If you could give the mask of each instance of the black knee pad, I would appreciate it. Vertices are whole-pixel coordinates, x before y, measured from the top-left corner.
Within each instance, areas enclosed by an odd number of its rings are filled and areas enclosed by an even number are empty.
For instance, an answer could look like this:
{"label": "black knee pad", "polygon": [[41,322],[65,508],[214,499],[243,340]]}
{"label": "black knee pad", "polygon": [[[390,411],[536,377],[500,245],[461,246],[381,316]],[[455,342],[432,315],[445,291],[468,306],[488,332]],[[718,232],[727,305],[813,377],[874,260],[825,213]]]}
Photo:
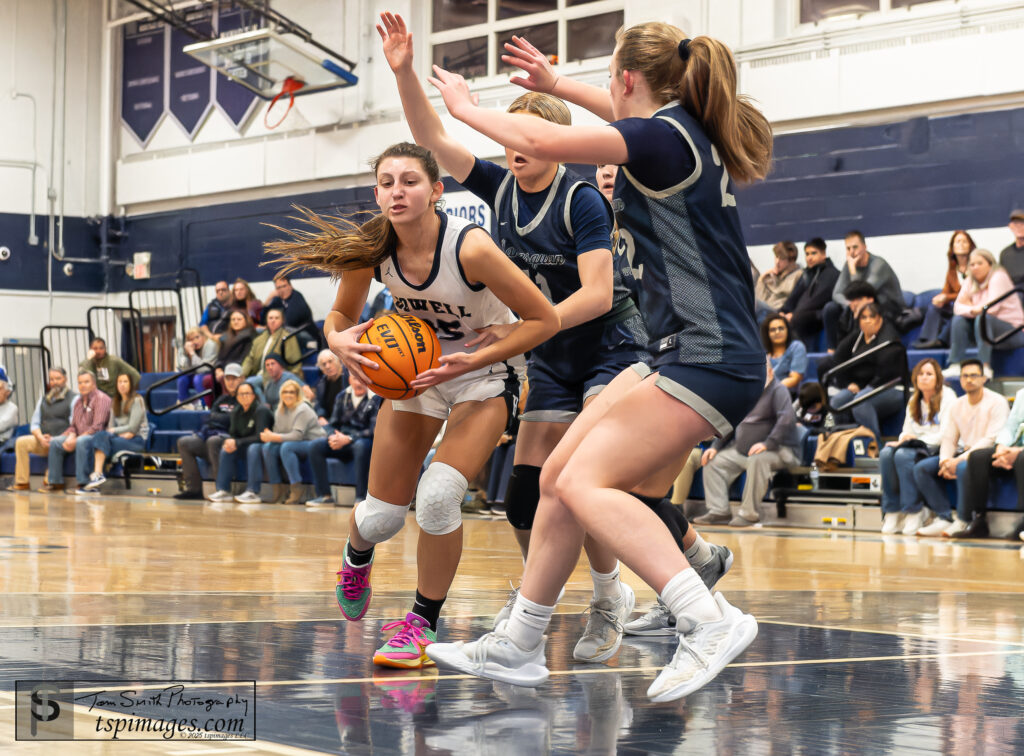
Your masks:
{"label": "black knee pad", "polygon": [[514,465],[507,489],[505,500],[507,518],[512,527],[518,530],[531,530],[539,501],[539,479],[541,471],[540,467],[525,465]]}
{"label": "black knee pad", "polygon": [[665,497],[660,498],[635,495],[660,518],[669,530],[681,551],[683,551],[682,540],[689,528],[689,524],[682,512]]}

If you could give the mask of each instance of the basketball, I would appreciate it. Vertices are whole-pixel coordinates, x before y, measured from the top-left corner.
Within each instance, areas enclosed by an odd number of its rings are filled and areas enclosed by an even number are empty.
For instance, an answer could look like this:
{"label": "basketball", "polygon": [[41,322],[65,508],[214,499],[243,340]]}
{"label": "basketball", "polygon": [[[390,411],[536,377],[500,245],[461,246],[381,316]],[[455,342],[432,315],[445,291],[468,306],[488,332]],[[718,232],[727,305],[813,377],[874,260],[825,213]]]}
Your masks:
{"label": "basketball", "polygon": [[366,352],[365,356],[379,364],[377,368],[363,367],[367,377],[372,381],[371,388],[378,395],[392,399],[410,399],[422,392],[408,386],[420,372],[439,367],[441,348],[435,331],[429,324],[416,316],[404,314],[389,314],[374,320],[373,325],[360,336],[359,342],[381,347],[380,353]]}

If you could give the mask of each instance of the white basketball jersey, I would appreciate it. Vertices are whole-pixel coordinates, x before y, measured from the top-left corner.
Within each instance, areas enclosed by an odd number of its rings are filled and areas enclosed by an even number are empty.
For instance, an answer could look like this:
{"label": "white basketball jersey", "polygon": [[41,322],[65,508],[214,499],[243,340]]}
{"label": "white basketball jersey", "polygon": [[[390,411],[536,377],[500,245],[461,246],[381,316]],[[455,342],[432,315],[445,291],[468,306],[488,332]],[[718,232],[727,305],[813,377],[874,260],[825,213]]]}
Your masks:
{"label": "white basketball jersey", "polygon": [[[377,279],[389,289],[393,297],[395,311],[416,316],[429,323],[437,333],[443,354],[475,351],[464,347],[465,343],[475,337],[478,329],[491,325],[515,322],[516,318],[508,307],[481,283],[472,284],[467,281],[460,262],[459,254],[462,243],[469,230],[479,227],[467,220],[439,212],[441,226],[431,270],[424,282],[418,285],[409,282],[403,274],[395,251],[376,269]],[[505,370],[505,365],[499,363],[491,368]],[[481,374],[490,373],[490,369],[482,369]]]}

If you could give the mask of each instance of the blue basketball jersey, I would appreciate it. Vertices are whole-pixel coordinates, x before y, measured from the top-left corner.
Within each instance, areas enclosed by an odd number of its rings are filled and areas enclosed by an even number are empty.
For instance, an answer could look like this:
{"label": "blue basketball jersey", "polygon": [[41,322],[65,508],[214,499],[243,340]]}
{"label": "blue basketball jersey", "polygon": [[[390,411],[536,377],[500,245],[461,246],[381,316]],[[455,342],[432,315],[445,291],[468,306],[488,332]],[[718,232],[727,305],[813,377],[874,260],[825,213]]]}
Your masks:
{"label": "blue basketball jersey", "polygon": [[[733,185],[716,149],[700,125],[677,101],[660,108],[651,119],[628,119],[611,124],[623,134],[630,156],[616,177],[615,200],[621,203],[619,236],[621,269],[637,282],[640,308],[649,332],[655,366],[674,362],[697,364],[758,364],[766,360],[754,316],[754,294],[749,259],[737,211]],[[651,145],[664,141],[667,133],[675,156],[651,154]]]}

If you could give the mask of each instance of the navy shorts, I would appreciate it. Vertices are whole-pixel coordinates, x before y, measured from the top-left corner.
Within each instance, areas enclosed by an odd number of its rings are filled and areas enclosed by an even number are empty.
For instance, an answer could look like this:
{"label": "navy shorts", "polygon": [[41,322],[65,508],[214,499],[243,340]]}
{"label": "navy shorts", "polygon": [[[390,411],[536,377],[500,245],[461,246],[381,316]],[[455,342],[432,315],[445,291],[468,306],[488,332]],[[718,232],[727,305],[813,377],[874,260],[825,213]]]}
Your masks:
{"label": "navy shorts", "polygon": [[532,352],[527,367],[529,390],[524,411],[520,419],[527,422],[571,422],[582,409],[585,400],[597,394],[620,373],[634,363],[648,360],[650,356],[644,347],[646,335],[641,317],[635,307],[629,307],[623,314],[595,323],[586,323],[558,334]]}
{"label": "navy shorts", "polygon": [[713,365],[670,363],[653,366],[650,371],[657,373],[656,386],[696,411],[714,427],[717,435],[723,437],[732,431],[752,410],[764,391],[766,379],[766,362],[762,361],[755,364],[733,365]]}

